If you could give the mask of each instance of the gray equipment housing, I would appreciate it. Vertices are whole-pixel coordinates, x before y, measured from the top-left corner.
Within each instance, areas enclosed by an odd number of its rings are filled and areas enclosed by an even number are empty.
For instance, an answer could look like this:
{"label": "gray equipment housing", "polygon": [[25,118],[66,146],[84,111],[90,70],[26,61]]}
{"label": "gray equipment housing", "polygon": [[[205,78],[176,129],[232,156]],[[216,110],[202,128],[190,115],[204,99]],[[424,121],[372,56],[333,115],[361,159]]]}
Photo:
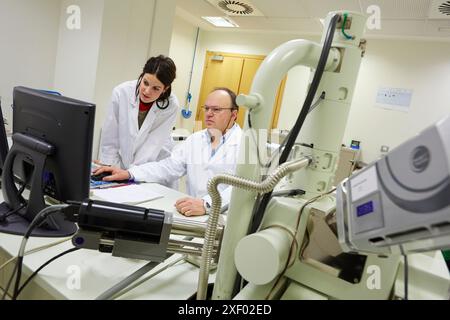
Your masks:
{"label": "gray equipment housing", "polygon": [[387,254],[429,251],[450,248],[450,115],[401,145],[385,156],[344,181],[337,187],[337,209],[336,213],[339,241],[344,251]]}

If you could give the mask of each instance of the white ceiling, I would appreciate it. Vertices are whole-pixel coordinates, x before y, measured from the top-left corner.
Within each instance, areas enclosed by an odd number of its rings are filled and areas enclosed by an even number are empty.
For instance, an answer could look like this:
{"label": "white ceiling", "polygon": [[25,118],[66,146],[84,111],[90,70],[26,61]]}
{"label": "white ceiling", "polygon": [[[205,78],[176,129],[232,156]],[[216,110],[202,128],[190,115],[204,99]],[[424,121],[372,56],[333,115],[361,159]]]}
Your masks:
{"label": "white ceiling", "polygon": [[214,27],[200,17],[205,16],[227,16],[223,11],[214,5],[219,0],[177,0],[177,14],[202,29],[207,30],[234,32],[250,31],[255,32],[287,33],[311,35],[322,34],[322,25],[318,18],[324,18],[329,11],[343,10],[362,12],[370,16],[373,12],[367,13],[367,8],[372,5],[380,7],[381,26],[379,30],[366,30],[366,37],[435,38],[450,40],[450,16],[439,12],[438,8],[443,5],[450,10],[450,1],[444,0],[237,0],[236,2],[249,4],[260,12],[262,16],[242,16],[229,15],[229,17],[241,27],[234,29]]}

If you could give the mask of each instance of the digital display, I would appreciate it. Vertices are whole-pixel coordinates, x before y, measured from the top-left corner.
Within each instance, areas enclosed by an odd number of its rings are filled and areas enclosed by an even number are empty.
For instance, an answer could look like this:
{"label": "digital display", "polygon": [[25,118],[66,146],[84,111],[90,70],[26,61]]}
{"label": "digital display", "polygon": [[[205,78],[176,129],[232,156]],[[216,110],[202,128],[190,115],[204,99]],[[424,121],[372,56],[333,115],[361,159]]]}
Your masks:
{"label": "digital display", "polygon": [[373,212],[374,211],[373,206],[373,201],[369,201],[369,202],[360,205],[356,208],[357,210],[357,217],[361,217],[362,216]]}

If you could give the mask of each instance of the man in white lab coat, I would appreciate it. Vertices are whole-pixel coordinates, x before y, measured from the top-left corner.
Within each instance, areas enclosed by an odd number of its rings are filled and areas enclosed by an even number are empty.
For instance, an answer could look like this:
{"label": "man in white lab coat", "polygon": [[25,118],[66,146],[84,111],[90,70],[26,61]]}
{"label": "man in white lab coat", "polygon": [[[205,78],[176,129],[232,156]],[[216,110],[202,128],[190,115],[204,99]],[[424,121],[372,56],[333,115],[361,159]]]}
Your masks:
{"label": "man in white lab coat", "polygon": [[[112,167],[101,167],[93,173],[98,174],[108,171],[112,174],[102,179],[106,181],[132,179],[139,181],[154,182],[167,184],[185,175],[187,176],[187,192],[191,197],[179,199],[175,204],[178,211],[187,216],[202,215],[208,212],[211,200],[207,193],[207,183],[209,179],[218,174],[225,173],[234,173],[238,157],[242,130],[235,122],[238,114],[238,107],[235,100],[236,96],[232,91],[226,88],[217,88],[209,94],[203,107],[204,111],[206,129],[197,132],[188,137],[186,141],[176,147],[170,157],[156,162],[150,162],[132,167],[128,170]],[[221,184],[219,188],[224,205],[229,202],[231,187]]]}

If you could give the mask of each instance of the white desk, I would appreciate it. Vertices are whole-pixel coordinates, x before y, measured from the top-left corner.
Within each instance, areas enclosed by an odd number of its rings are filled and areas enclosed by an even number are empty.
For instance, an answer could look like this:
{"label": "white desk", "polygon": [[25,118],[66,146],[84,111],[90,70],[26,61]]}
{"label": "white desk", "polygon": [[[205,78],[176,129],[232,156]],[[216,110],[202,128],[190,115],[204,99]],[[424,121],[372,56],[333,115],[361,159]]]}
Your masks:
{"label": "white desk", "polygon": [[[94,299],[105,291],[113,286],[147,263],[147,261],[129,259],[114,257],[109,253],[102,253],[94,250],[82,249],[66,255],[56,260],[43,269],[19,296],[20,299]],[[193,265],[184,261],[181,261],[119,298],[121,299],[159,299],[163,300],[186,299],[196,292],[199,269]],[[142,185],[164,195],[164,197],[139,205],[139,206],[171,211],[178,218],[184,217],[177,213],[174,204],[177,199],[187,195],[157,184],[144,184]],[[54,247],[25,256],[23,268],[23,281],[43,263],[60,253],[72,247],[71,241],[67,241]],[[17,255],[22,237],[0,233],[0,264],[10,257]],[[58,238],[33,238],[27,242],[27,250],[59,240]],[[2,270],[0,276],[0,284],[4,289],[14,266],[12,262],[7,268]],[[81,289],[71,289],[67,282],[75,275],[74,270],[80,271]],[[143,277],[156,271],[181,256],[178,254],[174,254]],[[183,218],[205,221],[207,217]]]}

